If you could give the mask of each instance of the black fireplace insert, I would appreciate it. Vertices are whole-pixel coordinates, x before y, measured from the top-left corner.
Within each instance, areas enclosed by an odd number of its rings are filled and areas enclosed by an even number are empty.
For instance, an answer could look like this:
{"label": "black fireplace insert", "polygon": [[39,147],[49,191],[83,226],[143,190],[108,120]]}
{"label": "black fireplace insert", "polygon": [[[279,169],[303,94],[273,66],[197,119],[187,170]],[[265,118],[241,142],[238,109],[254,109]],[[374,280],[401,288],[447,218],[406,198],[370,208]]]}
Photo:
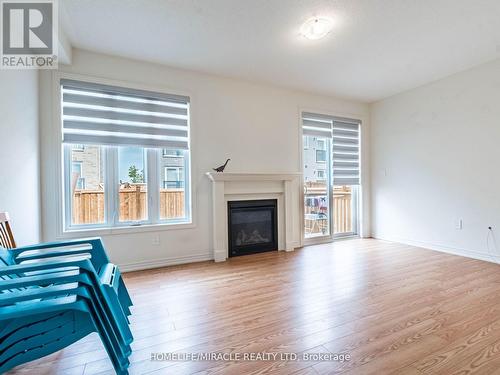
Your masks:
{"label": "black fireplace insert", "polygon": [[277,225],[277,199],[272,199],[268,200],[256,200],[228,201],[228,222],[229,244],[229,257],[235,256],[251,254],[274,250],[278,250]]}

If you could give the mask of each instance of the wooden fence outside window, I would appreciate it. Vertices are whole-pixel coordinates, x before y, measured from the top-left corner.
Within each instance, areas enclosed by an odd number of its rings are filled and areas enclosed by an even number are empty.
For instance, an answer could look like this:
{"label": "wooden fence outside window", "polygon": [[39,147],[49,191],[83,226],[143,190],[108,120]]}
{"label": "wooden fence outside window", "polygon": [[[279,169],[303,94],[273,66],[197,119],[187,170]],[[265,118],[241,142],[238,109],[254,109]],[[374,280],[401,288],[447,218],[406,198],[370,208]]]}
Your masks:
{"label": "wooden fence outside window", "polygon": [[[104,223],[104,218],[105,206],[104,191],[100,190],[75,190],[73,197],[73,224],[89,224]],[[137,185],[131,185],[127,188],[123,187],[119,189],[119,215],[120,221],[136,221],[144,219],[147,215],[147,191],[142,183]],[[184,189],[160,189],[160,219],[168,219],[183,218],[185,214]]]}

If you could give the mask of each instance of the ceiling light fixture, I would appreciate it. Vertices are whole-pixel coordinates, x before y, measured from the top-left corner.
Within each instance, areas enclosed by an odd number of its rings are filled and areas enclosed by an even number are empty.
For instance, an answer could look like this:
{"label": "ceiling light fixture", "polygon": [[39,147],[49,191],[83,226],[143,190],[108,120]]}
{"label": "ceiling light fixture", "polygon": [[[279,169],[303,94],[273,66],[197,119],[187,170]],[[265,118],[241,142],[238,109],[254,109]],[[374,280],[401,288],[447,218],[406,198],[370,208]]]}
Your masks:
{"label": "ceiling light fixture", "polygon": [[311,40],[315,40],[320,39],[324,37],[332,30],[333,26],[333,22],[331,19],[324,17],[313,17],[308,20],[302,25],[300,29],[300,33],[306,38]]}

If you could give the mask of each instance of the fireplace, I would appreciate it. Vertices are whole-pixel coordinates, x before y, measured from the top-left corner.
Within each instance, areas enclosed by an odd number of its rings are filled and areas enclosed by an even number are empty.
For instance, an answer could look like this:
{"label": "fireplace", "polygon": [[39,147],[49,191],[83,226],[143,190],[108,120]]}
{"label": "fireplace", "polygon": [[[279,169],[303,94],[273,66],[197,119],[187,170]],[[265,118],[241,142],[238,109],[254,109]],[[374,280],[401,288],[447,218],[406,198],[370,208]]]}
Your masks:
{"label": "fireplace", "polygon": [[229,257],[235,256],[251,254],[268,251],[278,250],[277,221],[277,199],[270,199],[268,200],[251,200],[229,201],[228,204]]}

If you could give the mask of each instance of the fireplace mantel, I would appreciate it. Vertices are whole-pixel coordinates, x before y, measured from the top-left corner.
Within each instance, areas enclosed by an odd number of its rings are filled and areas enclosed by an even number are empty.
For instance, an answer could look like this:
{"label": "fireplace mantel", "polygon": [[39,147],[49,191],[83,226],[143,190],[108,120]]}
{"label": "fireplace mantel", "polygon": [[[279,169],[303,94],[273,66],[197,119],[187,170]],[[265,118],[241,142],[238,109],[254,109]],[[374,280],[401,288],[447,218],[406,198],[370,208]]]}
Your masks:
{"label": "fireplace mantel", "polygon": [[301,173],[225,173],[207,172],[207,176],[212,182],[213,230],[213,244],[214,258],[216,262],[225,261],[228,256],[228,237],[227,202],[238,200],[271,199],[278,199],[278,246],[279,250],[291,251],[300,246],[300,193],[299,186]]}
{"label": "fireplace mantel", "polygon": [[209,172],[205,174],[214,182],[221,181],[293,181],[293,180],[301,177],[302,173],[225,173]]}

